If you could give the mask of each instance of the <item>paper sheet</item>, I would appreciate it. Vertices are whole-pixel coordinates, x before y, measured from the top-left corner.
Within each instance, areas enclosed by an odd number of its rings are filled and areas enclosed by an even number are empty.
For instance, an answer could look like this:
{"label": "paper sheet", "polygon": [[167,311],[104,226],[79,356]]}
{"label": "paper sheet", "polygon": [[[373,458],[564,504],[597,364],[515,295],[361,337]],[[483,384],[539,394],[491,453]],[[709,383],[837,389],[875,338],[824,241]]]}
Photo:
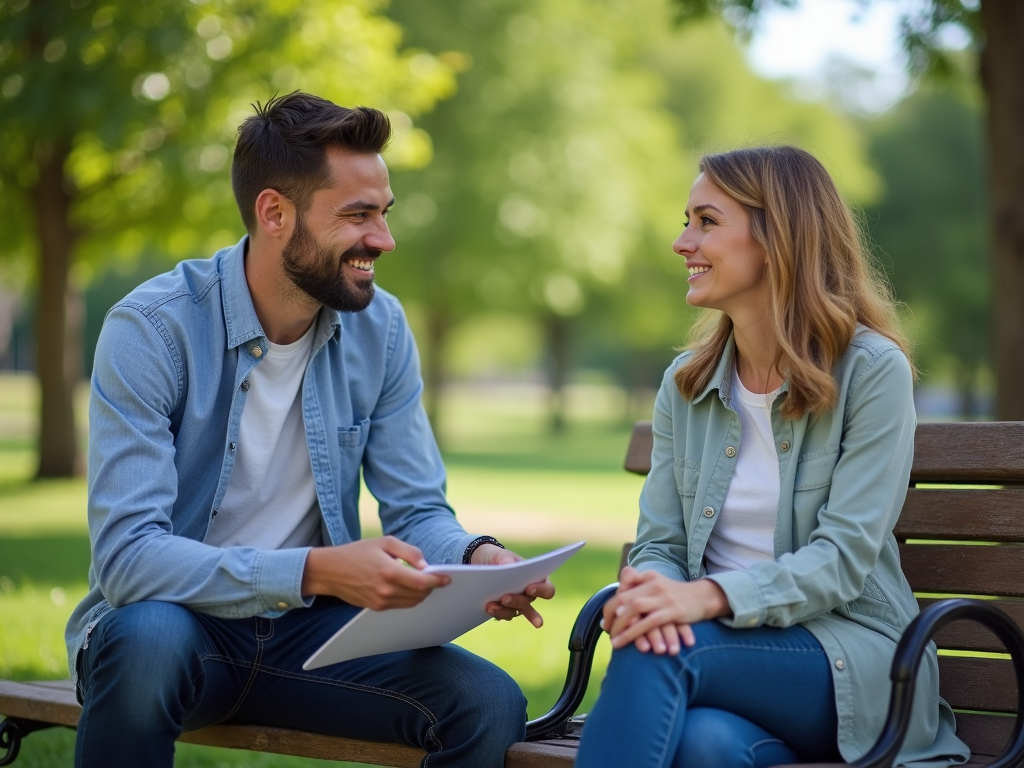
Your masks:
{"label": "paper sheet", "polygon": [[586,543],[581,541],[536,557],[511,564],[490,566],[474,565],[439,565],[426,567],[427,572],[448,574],[452,580],[447,586],[433,590],[427,598],[414,607],[381,611],[365,609],[340,629],[302,665],[307,671],[331,664],[371,655],[435,646],[449,642],[492,617],[485,610],[486,604],[504,595],[521,593],[528,585],[544,580]]}

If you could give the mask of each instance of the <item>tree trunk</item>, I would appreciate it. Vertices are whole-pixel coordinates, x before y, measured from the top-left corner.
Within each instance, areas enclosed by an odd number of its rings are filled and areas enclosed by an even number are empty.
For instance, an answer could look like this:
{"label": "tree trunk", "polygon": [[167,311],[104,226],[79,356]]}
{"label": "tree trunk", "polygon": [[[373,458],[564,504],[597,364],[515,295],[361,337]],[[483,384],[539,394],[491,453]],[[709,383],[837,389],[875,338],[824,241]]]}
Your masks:
{"label": "tree trunk", "polygon": [[564,432],[566,424],[565,413],[565,387],[567,383],[569,367],[569,320],[561,316],[549,314],[546,321],[549,362],[550,407],[549,424],[551,432],[557,434]]}
{"label": "tree trunk", "polygon": [[981,79],[987,97],[988,117],[987,121],[991,201],[993,300],[993,353],[996,377],[996,418],[1002,420],[1024,420],[1024,141],[1024,43],[1024,3],[1019,0],[983,0],[980,10],[985,41],[981,56]]}
{"label": "tree trunk", "polygon": [[[33,195],[39,251],[36,321],[36,367],[41,396],[38,442],[39,458],[36,478],[68,477],[76,473],[78,452],[72,399],[73,389],[81,370],[80,340],[69,333],[69,316],[69,300],[68,273],[75,238],[69,223],[71,197],[65,186],[64,165],[70,151],[70,141],[59,141],[36,150],[39,176]],[[70,315],[71,320],[82,313],[73,311]]]}

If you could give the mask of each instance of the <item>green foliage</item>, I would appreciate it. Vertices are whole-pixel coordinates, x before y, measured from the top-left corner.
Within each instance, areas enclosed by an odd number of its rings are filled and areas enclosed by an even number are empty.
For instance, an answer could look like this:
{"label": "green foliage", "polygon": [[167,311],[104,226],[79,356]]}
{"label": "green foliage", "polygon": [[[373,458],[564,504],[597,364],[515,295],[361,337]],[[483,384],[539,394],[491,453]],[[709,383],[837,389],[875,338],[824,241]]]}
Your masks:
{"label": "green foliage", "polygon": [[991,299],[990,239],[983,131],[983,115],[974,95],[949,89],[923,88],[909,98],[884,120],[871,126],[871,155],[883,179],[885,191],[879,203],[866,211],[873,237],[899,297],[911,304],[918,343],[917,353],[926,376],[937,374],[952,378],[967,398],[978,388],[977,371],[990,365],[989,318]]}
{"label": "green foliage", "polygon": [[[429,161],[429,140],[410,120],[454,90],[454,72],[434,55],[400,48],[401,32],[382,14],[377,0],[157,0],[141,3],[124,0],[68,0],[58,11],[48,4],[20,0],[0,4],[0,138],[6,150],[0,158],[0,204],[27,215],[41,157],[70,145],[65,184],[74,201],[71,217],[80,239],[78,256],[95,263],[134,258],[144,250],[175,258],[204,255],[242,233],[227,177],[234,132],[255,101],[264,101],[276,92],[305,89],[343,104],[369,103],[392,112],[397,127],[392,162],[415,166]],[[25,257],[35,249],[28,215],[15,216],[0,254]]]}
{"label": "green foliage", "polygon": [[[683,343],[694,314],[685,303],[685,266],[670,248],[683,222],[685,202],[699,152],[762,142],[793,141],[821,155],[852,199],[865,203],[877,192],[877,179],[867,166],[865,145],[854,124],[823,106],[793,101],[779,84],[764,82],[750,72],[728,27],[715,20],[679,28],[672,23],[673,6],[660,0],[543,3],[502,0],[454,0],[433,4],[396,0],[389,11],[415,46],[460,52],[441,56],[460,65],[459,92],[422,119],[434,142],[434,161],[424,169],[393,174],[398,201],[392,220],[399,251],[379,263],[380,282],[402,298],[426,340],[427,355],[446,327],[475,325],[482,312],[490,318],[519,316],[539,327],[553,319],[572,320],[574,359],[590,366],[616,370],[629,385],[655,386],[676,345]],[[508,339],[488,320],[493,349],[509,349]],[[535,331],[534,360],[540,359],[543,335]],[[530,334],[513,322],[511,335],[523,339]],[[481,333],[459,335],[476,343]]]}

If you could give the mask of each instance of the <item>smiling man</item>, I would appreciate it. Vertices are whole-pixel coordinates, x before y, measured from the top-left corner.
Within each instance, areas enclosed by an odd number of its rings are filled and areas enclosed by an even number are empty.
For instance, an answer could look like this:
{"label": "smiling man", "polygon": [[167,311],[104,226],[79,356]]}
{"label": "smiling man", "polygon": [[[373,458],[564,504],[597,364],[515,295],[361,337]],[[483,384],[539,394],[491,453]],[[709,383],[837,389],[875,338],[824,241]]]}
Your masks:
{"label": "smiling man", "polygon": [[[345,109],[311,95],[295,93],[260,106],[241,126],[232,166],[233,188],[248,235],[237,244],[146,282],[109,311],[97,346],[90,405],[89,523],[93,557],[89,592],[68,623],[69,664],[83,705],[76,745],[76,766],[170,766],[180,733],[215,723],[260,723],[355,738],[407,743],[425,749],[430,766],[502,766],[506,748],[524,735],[525,701],[516,683],[495,666],[452,645],[353,660],[311,672],[301,670],[302,661],[363,607],[377,610],[415,605],[447,580],[421,570],[429,563],[499,564],[520,559],[492,538],[465,533],[446,501],[444,468],[420,401],[422,386],[414,342],[397,299],[374,287],[374,263],[396,247],[385,220],[394,200],[381,153],[391,134],[386,115],[369,108]],[[537,627],[542,621],[531,601],[554,595],[546,581],[487,607],[500,620],[522,615]],[[385,537],[361,540],[358,513],[360,474],[378,502]]]}

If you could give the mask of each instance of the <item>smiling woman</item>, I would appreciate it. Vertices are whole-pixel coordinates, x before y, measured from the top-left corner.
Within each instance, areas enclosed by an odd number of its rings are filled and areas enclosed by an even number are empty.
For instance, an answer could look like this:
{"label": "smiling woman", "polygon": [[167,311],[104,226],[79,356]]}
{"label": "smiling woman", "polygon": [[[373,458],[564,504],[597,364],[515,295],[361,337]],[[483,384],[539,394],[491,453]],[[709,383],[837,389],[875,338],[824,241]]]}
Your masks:
{"label": "smiling woman", "polygon": [[[892,530],[907,491],[916,419],[912,396],[913,372],[886,285],[874,274],[849,211],[821,163],[799,148],[782,146],[747,149],[704,157],[686,209],[689,221],[673,247],[689,267],[687,303],[710,310],[696,327],[691,345],[667,370],[654,408],[651,470],[641,494],[637,538],[615,596],[605,605],[604,624],[615,648],[599,701],[584,728],[577,766],[757,768],[803,762],[855,761],[872,746],[885,718],[876,693],[885,690],[896,643],[918,608],[903,574]],[[922,692],[898,764],[923,767],[963,763],[970,753],[954,734],[952,711],[939,698],[935,650],[923,662],[918,685]]]}

